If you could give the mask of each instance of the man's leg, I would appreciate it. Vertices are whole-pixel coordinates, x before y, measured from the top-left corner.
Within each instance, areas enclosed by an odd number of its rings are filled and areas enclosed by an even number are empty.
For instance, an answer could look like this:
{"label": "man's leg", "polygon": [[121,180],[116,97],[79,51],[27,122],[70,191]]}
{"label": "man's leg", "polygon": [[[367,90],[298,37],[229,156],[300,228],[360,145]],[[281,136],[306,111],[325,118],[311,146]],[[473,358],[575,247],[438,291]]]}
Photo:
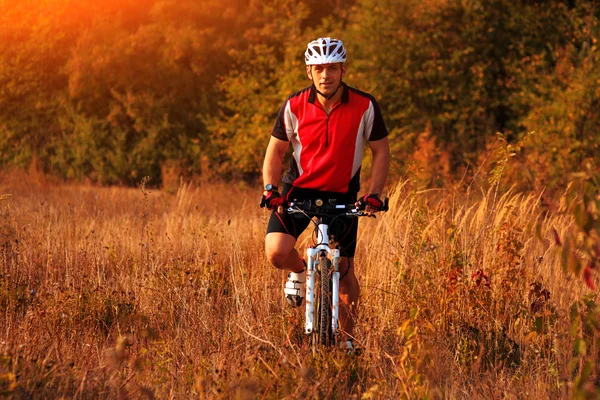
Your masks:
{"label": "man's leg", "polygon": [[354,271],[354,258],[340,257],[339,270],[341,279],[340,280],[340,326],[342,335],[341,340],[345,341],[353,338],[354,330],[354,317],[356,314],[358,306],[357,304],[360,293],[360,287]]}
{"label": "man's leg", "polygon": [[288,304],[293,307],[299,307],[302,303],[305,293],[305,281],[304,264],[300,258],[298,253],[295,249],[296,240],[293,236],[286,233],[272,232],[267,234],[265,241],[265,246],[267,258],[276,268],[291,271],[288,275],[284,290],[285,297]]}
{"label": "man's leg", "polygon": [[272,265],[279,269],[291,271],[297,273],[304,271],[304,264],[295,248],[296,240],[293,236],[286,233],[274,232],[266,234],[265,243],[265,251],[267,259]]}

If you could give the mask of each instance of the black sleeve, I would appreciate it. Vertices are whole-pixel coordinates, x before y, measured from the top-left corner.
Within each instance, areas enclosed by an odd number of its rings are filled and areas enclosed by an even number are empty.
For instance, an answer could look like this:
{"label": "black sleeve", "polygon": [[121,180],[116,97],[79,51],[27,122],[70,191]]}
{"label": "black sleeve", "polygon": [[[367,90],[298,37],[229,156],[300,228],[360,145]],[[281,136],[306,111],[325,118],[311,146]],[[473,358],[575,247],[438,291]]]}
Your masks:
{"label": "black sleeve", "polygon": [[271,134],[273,136],[280,140],[289,141],[286,131],[285,120],[285,110],[289,99],[286,99],[279,111]]}
{"label": "black sleeve", "polygon": [[376,141],[387,137],[388,133],[380,108],[378,104],[375,99],[371,99],[373,105],[374,111],[374,118],[372,131],[368,141]]}

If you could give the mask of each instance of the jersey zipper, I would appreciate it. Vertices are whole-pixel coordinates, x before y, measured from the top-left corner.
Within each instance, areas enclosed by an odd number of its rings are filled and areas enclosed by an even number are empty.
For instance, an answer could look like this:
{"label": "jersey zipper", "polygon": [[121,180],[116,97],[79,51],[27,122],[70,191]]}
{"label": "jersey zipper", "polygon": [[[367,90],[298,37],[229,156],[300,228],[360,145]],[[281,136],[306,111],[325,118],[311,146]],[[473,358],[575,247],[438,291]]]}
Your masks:
{"label": "jersey zipper", "polygon": [[[329,121],[331,113],[336,109],[340,107],[342,103],[340,102],[330,110],[329,114],[326,113],[326,141],[325,146],[327,149],[328,145],[329,127]],[[325,112],[324,108],[323,111]]]}
{"label": "jersey zipper", "polygon": [[328,145],[328,141],[329,127],[329,115],[327,115],[326,120],[326,141],[325,146],[327,149]]}

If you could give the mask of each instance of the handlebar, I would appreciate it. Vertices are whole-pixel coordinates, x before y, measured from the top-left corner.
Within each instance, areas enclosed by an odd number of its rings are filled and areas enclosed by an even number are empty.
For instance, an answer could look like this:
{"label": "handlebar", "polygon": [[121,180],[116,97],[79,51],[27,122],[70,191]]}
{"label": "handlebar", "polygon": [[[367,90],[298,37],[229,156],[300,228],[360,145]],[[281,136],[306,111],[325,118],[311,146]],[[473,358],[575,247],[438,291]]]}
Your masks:
{"label": "handlebar", "polygon": [[[315,199],[317,200],[292,201],[287,203],[287,207],[284,209],[286,213],[291,214],[297,213],[308,214],[314,216],[338,216],[342,215],[351,216],[366,216],[376,218],[374,214],[365,212],[364,210],[360,210],[355,204],[338,204],[334,198],[326,201],[321,199]],[[389,198],[385,198],[384,205],[380,211],[389,211]]]}

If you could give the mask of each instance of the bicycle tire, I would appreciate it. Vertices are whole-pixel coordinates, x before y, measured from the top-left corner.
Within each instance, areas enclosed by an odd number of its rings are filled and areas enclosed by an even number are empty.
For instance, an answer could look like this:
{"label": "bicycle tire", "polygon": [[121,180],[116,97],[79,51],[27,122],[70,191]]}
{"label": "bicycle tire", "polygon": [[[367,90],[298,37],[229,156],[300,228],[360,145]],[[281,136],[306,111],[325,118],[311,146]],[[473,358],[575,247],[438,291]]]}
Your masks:
{"label": "bicycle tire", "polygon": [[332,318],[331,301],[331,281],[330,276],[331,262],[326,256],[321,256],[319,260],[320,278],[320,287],[318,313],[318,344],[325,346],[333,345],[333,339],[331,323]]}

